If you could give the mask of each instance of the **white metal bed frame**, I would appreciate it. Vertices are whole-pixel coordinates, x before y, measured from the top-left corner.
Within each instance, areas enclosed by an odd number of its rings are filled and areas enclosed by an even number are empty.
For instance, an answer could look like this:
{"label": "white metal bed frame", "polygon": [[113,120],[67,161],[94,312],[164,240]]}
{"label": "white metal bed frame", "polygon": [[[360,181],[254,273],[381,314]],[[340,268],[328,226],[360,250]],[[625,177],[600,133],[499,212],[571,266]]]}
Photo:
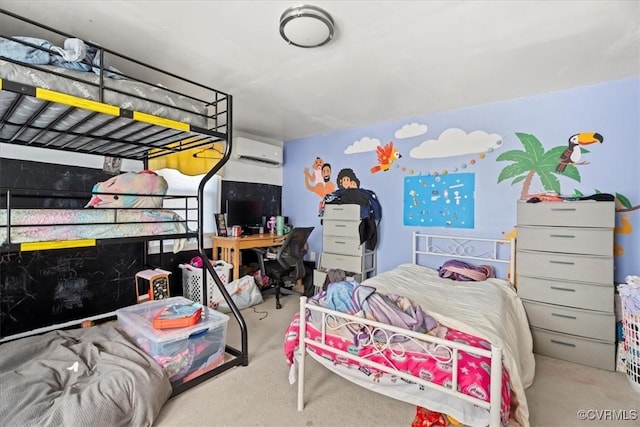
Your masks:
{"label": "white metal bed frame", "polygon": [[[492,345],[490,351],[393,326],[332,310],[308,303],[306,297],[301,297],[299,335],[301,342],[296,352],[298,364],[298,411],[304,410],[304,378],[306,347],[310,346],[331,352],[343,358],[356,361],[361,364],[441,392],[489,410],[490,427],[501,426],[502,348]],[[406,372],[395,369],[392,361],[385,357],[389,365],[384,365],[329,346],[326,341],[327,335],[331,330],[354,326],[366,330],[371,341],[363,344],[371,344],[375,333],[377,350],[371,355],[384,356],[384,351],[389,350],[395,355],[402,355],[404,348],[396,342],[398,337],[403,337],[413,344],[419,346],[432,357],[443,363],[452,363],[451,388],[430,382]],[[514,240],[473,238],[424,234],[417,232],[413,232],[413,263],[417,264],[419,255],[433,255],[468,259],[478,261],[509,264],[508,277],[514,278],[514,259],[515,244]],[[485,401],[458,391],[458,351],[484,357],[490,358],[490,401]],[[321,317],[321,341],[313,340],[306,337],[306,310],[319,313]],[[507,258],[499,248],[505,244],[510,246]],[[386,342],[380,342],[380,335],[386,338]],[[445,352],[446,356],[442,357],[441,352]]]}

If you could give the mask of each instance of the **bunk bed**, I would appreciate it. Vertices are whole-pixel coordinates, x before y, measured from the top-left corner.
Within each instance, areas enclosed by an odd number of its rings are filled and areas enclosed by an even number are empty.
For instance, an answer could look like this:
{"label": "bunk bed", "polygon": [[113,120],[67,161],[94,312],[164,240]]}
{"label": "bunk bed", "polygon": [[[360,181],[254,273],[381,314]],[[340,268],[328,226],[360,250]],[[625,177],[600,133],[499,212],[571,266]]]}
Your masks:
{"label": "bunk bed", "polygon": [[415,232],[413,236],[413,264],[403,264],[360,283],[336,282],[310,299],[302,298],[299,310],[285,332],[284,352],[290,367],[290,381],[298,380],[298,410],[304,409],[305,356],[308,355],[331,371],[363,387],[441,414],[464,425],[485,426],[528,425],[528,408],[524,391],[533,381],[535,366],[532,350],[532,340],[523,306],[509,280],[495,278],[493,265],[507,264],[509,273],[499,277],[513,278],[513,241],[429,235]]}
{"label": "bunk bed", "polygon": [[[109,209],[75,208],[77,215],[70,214],[74,209],[48,209],[38,199],[89,200],[93,197],[117,196],[123,193],[88,188],[86,194],[64,191],[12,188],[0,182],[0,249],[2,255],[30,251],[52,251],[61,248],[80,248],[126,242],[144,242],[145,254],[147,242],[197,238],[199,255],[205,260],[203,221],[207,211],[203,205],[205,186],[231,157],[232,96],[75,37],[0,8],[0,114],[0,143],[139,161],[145,171],[152,159],[224,144],[224,152],[219,162],[203,176],[197,191],[196,230],[191,230],[187,222],[194,209],[189,202],[172,200],[170,209],[147,207]],[[39,419],[43,424],[60,424],[59,415],[70,409],[79,417],[68,424],[103,424],[105,419],[97,419],[114,404],[117,408],[122,398],[143,406],[146,399],[154,399],[147,414],[133,411],[128,421],[118,420],[119,424],[151,425],[164,400],[236,366],[248,364],[246,323],[209,262],[204,264],[228,304],[241,333],[241,349],[225,346],[225,360],[220,365],[185,383],[169,386],[167,381],[158,379],[157,369],[149,369],[154,363],[114,327],[106,325],[71,330],[55,330],[31,337],[19,337],[0,344],[0,378],[14,382],[22,378],[25,382],[12,385],[12,391],[22,388],[32,401],[24,401],[23,419],[16,415],[16,399],[0,399],[0,418],[38,423],[38,411],[33,409],[36,397],[48,399],[63,395],[77,395],[76,401],[44,404],[53,412]],[[78,358],[80,363],[51,364],[43,361],[52,358],[52,347],[74,350],[65,356]],[[130,358],[131,373],[147,370],[148,374],[127,376],[122,382],[115,381],[113,367]],[[109,381],[106,395],[87,394],[82,400],[84,390],[104,390],[100,378]],[[3,34],[7,28],[20,29],[22,36]],[[41,386],[51,386],[48,390],[34,389],[33,374]],[[74,406],[83,400],[100,409]],[[79,326],[82,319],[62,325],[66,328]],[[65,382],[71,371],[84,379],[73,378]],[[203,283],[202,294],[206,301],[207,284]],[[76,58],[67,57],[79,51],[85,53]],[[98,231],[101,227],[111,231],[105,234]],[[145,233],[144,225],[155,223]],[[94,357],[103,353],[112,357]],[[25,375],[10,375],[22,371]]]}

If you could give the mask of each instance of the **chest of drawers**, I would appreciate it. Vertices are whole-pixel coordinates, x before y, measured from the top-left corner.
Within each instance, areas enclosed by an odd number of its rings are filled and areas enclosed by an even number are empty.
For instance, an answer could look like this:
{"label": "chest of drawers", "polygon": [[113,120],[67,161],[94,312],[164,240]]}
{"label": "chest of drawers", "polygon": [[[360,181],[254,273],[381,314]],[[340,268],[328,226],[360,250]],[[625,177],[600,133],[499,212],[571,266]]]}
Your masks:
{"label": "chest of drawers", "polygon": [[615,342],[613,232],[615,221],[615,202],[577,201],[529,203],[520,200],[517,207],[518,236],[516,258],[516,279],[519,295],[523,301],[530,325],[534,341],[534,352],[569,361],[608,370],[615,370]]}
{"label": "chest of drawers", "polygon": [[324,209],[323,220],[323,248],[317,268],[314,272],[314,286],[318,289],[322,287],[326,278],[326,272],[331,269],[339,269],[344,271],[348,276],[359,282],[374,275],[376,271],[376,255],[375,250],[367,250],[364,243],[360,245],[360,235],[361,213],[360,206],[356,204],[327,204]]}

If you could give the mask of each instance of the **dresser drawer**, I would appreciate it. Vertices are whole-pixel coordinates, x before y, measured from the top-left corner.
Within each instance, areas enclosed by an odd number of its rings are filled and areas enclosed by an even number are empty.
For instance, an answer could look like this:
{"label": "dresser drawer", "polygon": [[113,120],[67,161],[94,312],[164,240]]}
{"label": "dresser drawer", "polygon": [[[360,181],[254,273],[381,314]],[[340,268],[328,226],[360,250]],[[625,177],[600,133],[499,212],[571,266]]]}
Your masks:
{"label": "dresser drawer", "polygon": [[333,269],[340,269],[346,272],[358,273],[362,273],[367,270],[372,269],[374,265],[374,257],[372,252],[370,252],[361,257],[357,256],[344,255],[322,252],[320,260],[320,268],[324,270]]}
{"label": "dresser drawer", "polygon": [[360,205],[354,204],[325,204],[322,218],[325,219],[350,220],[354,220],[356,221],[361,219],[361,209]]}
{"label": "dresser drawer", "polygon": [[537,225],[560,226],[613,228],[615,225],[615,202],[598,202],[590,201],[555,202],[528,203],[520,200],[517,205],[517,221],[518,225]]}
{"label": "dresser drawer", "polygon": [[573,282],[563,282],[546,279],[535,278],[524,276],[517,274],[518,296],[523,299],[541,302],[610,313],[613,311],[614,303],[614,290],[612,282],[606,285],[595,285]]}
{"label": "dresser drawer", "polygon": [[343,237],[323,234],[323,251],[331,253],[348,255],[361,256],[364,254],[365,246],[360,244],[360,239],[355,237]]}
{"label": "dresser drawer", "polygon": [[613,283],[613,256],[606,257],[602,256],[576,255],[568,255],[545,252],[534,252],[518,249],[516,256],[516,260],[517,270],[519,274],[531,277],[536,277],[592,283]]}
{"label": "dresser drawer", "polygon": [[348,237],[359,238],[360,235],[359,230],[359,221],[337,220],[323,220],[323,236],[327,235],[344,237]]}
{"label": "dresser drawer", "polygon": [[534,328],[531,328],[533,340],[533,348],[534,352],[540,354],[572,362],[607,370],[611,371],[615,371],[615,344],[611,343],[577,337]]}
{"label": "dresser drawer", "polygon": [[518,226],[518,233],[517,242],[520,249],[554,252],[608,256],[613,256],[613,229],[599,228],[545,227]]}
{"label": "dresser drawer", "polygon": [[576,309],[555,305],[539,303],[527,301],[523,301],[525,309],[530,326],[590,338],[611,342],[615,342],[615,318],[613,313],[606,313]]}

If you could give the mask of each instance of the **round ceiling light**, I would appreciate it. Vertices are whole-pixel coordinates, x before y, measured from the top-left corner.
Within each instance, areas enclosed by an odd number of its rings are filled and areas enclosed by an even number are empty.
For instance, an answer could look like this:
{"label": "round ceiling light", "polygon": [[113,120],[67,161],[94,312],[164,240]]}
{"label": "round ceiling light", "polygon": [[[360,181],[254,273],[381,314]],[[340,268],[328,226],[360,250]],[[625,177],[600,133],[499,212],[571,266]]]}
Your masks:
{"label": "round ceiling light", "polygon": [[304,48],[312,48],[321,46],[332,40],[334,33],[334,23],[332,17],[325,11],[318,7],[310,5],[302,5],[289,8],[284,11],[280,18],[280,33],[284,40],[292,45]]}

